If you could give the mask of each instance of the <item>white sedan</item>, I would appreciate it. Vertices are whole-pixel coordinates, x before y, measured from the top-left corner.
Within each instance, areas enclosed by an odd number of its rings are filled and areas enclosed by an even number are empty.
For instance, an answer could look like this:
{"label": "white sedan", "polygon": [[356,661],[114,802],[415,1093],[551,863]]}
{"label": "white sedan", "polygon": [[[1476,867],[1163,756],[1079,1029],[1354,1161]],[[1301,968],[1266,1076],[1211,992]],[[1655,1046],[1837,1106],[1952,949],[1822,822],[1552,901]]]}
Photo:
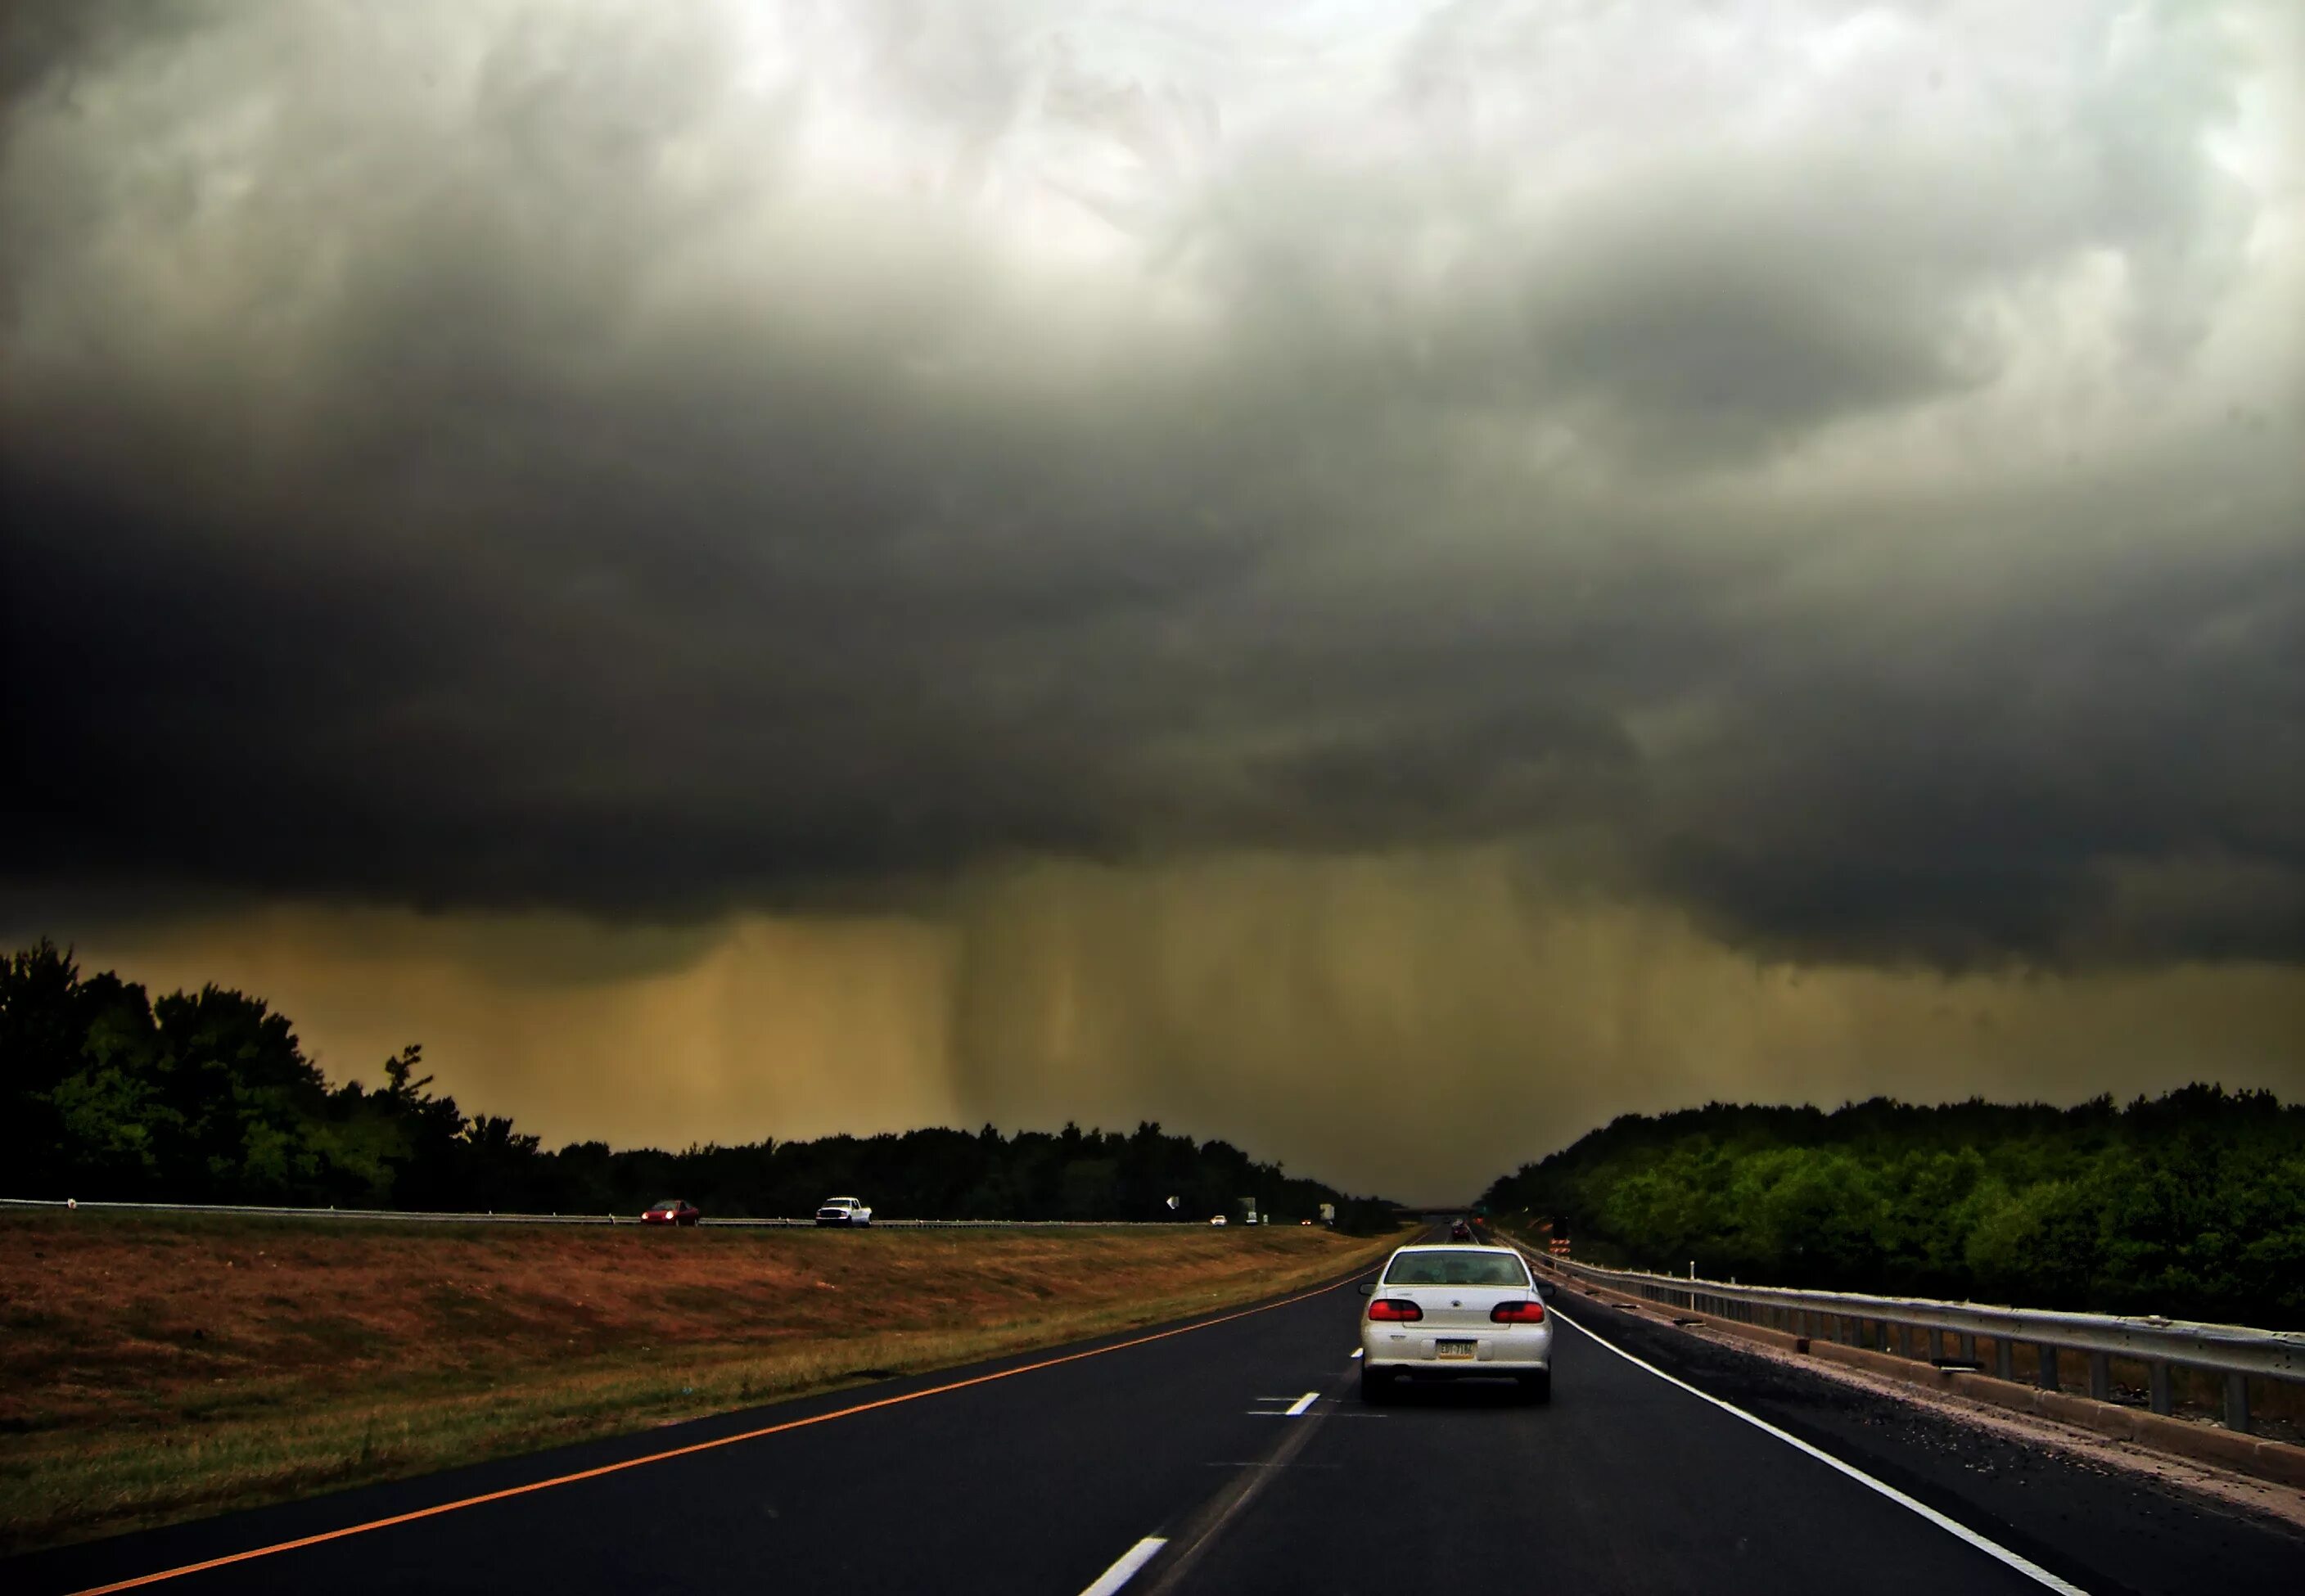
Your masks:
{"label": "white sedan", "polygon": [[1402,1376],[1419,1381],[1463,1378],[1512,1378],[1529,1401],[1549,1401],[1552,1324],[1524,1259],[1508,1247],[1450,1245],[1403,1246],[1390,1257],[1377,1282],[1361,1288],[1369,1298],[1361,1324],[1360,1394],[1364,1401],[1381,1402]]}

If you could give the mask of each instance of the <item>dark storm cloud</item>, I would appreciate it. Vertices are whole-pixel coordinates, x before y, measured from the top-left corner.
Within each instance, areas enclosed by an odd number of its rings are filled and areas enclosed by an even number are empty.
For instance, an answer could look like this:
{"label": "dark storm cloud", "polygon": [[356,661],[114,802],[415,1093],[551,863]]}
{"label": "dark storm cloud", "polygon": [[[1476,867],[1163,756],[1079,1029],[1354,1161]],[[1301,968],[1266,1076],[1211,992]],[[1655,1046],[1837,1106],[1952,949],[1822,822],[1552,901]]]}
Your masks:
{"label": "dark storm cloud", "polygon": [[1831,9],[1676,51],[1677,8],[1583,21],[1544,4],[1329,20],[1337,48],[1245,20],[1240,40],[1025,6],[977,13],[454,5],[372,13],[218,7],[111,12],[5,35],[9,139],[0,185],[13,876],[57,887],[137,879],[450,906],[557,906],[654,917],[841,896],[891,900],[989,860],[1518,843],[1760,948],[1876,962],[2295,957],[2305,951],[2305,598],[2292,357],[2297,201],[2260,123],[2294,91],[2278,8],[2050,9],[2020,23]]}

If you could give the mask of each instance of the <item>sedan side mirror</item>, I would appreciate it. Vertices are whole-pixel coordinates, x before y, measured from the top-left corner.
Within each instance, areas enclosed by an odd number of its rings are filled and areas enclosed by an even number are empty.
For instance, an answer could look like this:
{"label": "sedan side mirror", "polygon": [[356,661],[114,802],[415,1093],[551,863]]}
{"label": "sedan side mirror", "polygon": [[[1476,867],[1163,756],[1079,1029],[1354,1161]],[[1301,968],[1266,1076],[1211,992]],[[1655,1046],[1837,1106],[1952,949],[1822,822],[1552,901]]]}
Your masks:
{"label": "sedan side mirror", "polygon": [[1359,1286],[1359,1293],[1364,1296],[1373,1296],[1377,1285],[1374,1282],[1365,1282]]}

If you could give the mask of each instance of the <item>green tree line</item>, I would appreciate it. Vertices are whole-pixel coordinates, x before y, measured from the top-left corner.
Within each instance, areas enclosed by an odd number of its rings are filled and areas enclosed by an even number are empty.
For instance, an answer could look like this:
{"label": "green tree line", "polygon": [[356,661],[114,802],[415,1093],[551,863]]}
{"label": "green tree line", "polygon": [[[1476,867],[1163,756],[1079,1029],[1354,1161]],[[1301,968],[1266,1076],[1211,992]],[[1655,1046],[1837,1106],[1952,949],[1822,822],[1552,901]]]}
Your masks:
{"label": "green tree line", "polygon": [[1214,1140],[1201,1142],[1143,1123],[1128,1134],[1066,1126],[1059,1133],[940,1130],[664,1150],[584,1142],[549,1150],[504,1116],[470,1116],[433,1088],[415,1045],[384,1063],[382,1084],[332,1083],[303,1053],[289,1020],[256,998],[215,986],[157,998],[112,972],[83,976],[70,953],[45,939],[0,965],[0,1195],[378,1207],[423,1210],[630,1213],[665,1195],[683,1196],[721,1217],[803,1217],[836,1192],[860,1194],[885,1217],[1016,1219],[1179,1219],[1200,1223],[1250,1197],[1277,1221],[1314,1218],[1322,1202],[1338,1203],[1340,1227],[1371,1232],[1391,1223],[1390,1204],[1345,1194]]}
{"label": "green tree line", "polygon": [[2305,1327],[2305,1108],[2281,1105],[2273,1094],[2197,1084],[2120,1107],[2107,1095],[2071,1108],[1970,1101],[1931,1108],[1878,1099],[1837,1109],[1716,1104],[1658,1116],[1627,1116],[1493,1184],[1484,1197],[1493,1211],[1552,1221],[1586,1259],[1744,1281],[2248,1323],[2275,1328]]}

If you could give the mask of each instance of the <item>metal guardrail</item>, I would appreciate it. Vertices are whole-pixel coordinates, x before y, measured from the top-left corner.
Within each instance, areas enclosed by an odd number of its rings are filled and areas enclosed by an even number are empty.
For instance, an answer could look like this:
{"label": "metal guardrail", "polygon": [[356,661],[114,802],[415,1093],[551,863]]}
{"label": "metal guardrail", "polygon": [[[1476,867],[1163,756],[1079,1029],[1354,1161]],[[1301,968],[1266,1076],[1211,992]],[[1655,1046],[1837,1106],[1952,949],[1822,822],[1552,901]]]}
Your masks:
{"label": "metal guardrail", "polygon": [[[1981,1368],[1976,1343],[1991,1341],[1995,1375],[2012,1380],[2014,1347],[2025,1344],[2037,1349],[2036,1383],[2046,1390],[2061,1388],[2055,1353],[2071,1350],[2087,1355],[2090,1396],[2110,1400],[2110,1360],[2118,1357],[2145,1364],[2151,1411],[2165,1415],[2172,1411],[2171,1369],[2198,1369],[2223,1375],[2226,1427],[2250,1431],[2247,1381],[2252,1378],[2305,1382],[2305,1334],[2163,1319],[2049,1312],[1968,1303],[1790,1289],[1611,1269],[1545,1255],[1522,1248],[1542,1268],[1663,1304],[1784,1330],[1792,1335],[1918,1355],[1896,1343],[1926,1337],[1926,1360],[1942,1365]],[[1946,1337],[1953,1338],[1953,1355],[1944,1354]]]}
{"label": "metal guardrail", "polygon": [[[552,1214],[401,1210],[235,1204],[207,1204],[14,1198],[0,1198],[0,1209],[49,1209],[130,1212],[166,1212],[215,1215],[450,1224],[507,1224],[588,1226],[640,1225],[639,1217],[617,1214]],[[1188,1220],[1034,1220],[876,1218],[866,1228],[1106,1228],[1127,1227],[1192,1227]],[[700,1225],[717,1227],[814,1227],[813,1218],[702,1218]]]}

